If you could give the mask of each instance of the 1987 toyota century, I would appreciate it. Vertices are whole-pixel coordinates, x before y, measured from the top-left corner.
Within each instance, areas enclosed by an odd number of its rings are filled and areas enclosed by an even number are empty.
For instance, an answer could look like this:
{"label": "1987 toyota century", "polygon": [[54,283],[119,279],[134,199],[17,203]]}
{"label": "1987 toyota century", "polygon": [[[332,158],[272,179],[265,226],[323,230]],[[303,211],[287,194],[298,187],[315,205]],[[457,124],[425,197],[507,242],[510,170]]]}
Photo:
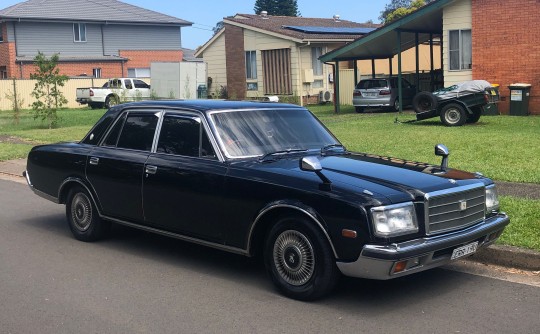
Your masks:
{"label": "1987 toyota century", "polygon": [[307,109],[293,105],[275,103],[198,100],[194,101],[162,101],[131,103],[111,108],[80,142],[34,146],[28,157],[25,179],[35,193],[57,203],[65,204],[68,224],[76,239],[90,241],[104,237],[113,222],[248,256],[260,255],[273,282],[282,293],[296,299],[309,300],[321,297],[332,289],[340,275],[384,280],[419,272],[471,254],[495,241],[509,222],[508,216],[501,212],[494,182],[478,173],[470,173],[448,168],[448,149],[443,145],[436,145],[435,153],[443,158],[440,166],[362,153],[349,152]]}

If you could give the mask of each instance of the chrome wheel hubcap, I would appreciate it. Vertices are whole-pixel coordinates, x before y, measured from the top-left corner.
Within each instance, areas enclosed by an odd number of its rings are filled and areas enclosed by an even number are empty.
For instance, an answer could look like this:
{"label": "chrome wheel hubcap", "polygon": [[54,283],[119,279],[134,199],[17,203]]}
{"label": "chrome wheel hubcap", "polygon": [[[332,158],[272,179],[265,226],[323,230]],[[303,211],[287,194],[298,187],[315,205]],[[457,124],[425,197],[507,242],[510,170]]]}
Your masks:
{"label": "chrome wheel hubcap", "polygon": [[300,232],[292,230],[288,230],[279,235],[274,244],[273,254],[275,266],[280,276],[288,283],[292,285],[299,286],[305,284],[313,275],[315,267],[315,260],[313,248],[308,239]]}
{"label": "chrome wheel hubcap", "polygon": [[460,115],[460,113],[455,109],[449,109],[446,114],[446,118],[447,122],[451,123],[455,123],[459,121]]}
{"label": "chrome wheel hubcap", "polygon": [[90,201],[88,197],[85,194],[79,193],[74,196],[72,201],[71,210],[71,217],[75,227],[80,231],[84,232],[89,229],[92,219],[92,209]]}

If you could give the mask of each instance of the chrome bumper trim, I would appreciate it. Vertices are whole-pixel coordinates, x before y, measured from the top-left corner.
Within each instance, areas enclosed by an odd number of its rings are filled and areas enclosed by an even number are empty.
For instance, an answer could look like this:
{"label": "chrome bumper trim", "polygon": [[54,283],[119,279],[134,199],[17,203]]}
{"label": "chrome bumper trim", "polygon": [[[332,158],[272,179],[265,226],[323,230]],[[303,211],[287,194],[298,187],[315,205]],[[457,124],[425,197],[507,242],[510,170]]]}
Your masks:
{"label": "chrome bumper trim", "polygon": [[59,204],[59,202],[58,198],[55,197],[45,193],[39,190],[35,189],[31,182],[29,174],[26,170],[23,172],[23,176],[24,176],[29,187],[35,194],[45,199],[53,202],[57,204]]}
{"label": "chrome bumper trim", "polygon": [[[510,221],[508,216],[504,213],[499,213],[498,215],[488,218],[484,222],[463,230],[427,238],[422,238],[395,244],[383,246],[377,245],[365,245],[358,259],[353,262],[336,262],[337,266],[344,275],[354,277],[386,280],[441,266],[450,262],[450,254],[446,253],[439,255],[434,253],[458,247],[471,242],[479,241],[478,248],[486,247],[493,243],[496,239],[487,240],[487,237],[503,230]],[[419,264],[404,271],[395,274],[391,273],[396,262],[415,258],[419,259]]]}

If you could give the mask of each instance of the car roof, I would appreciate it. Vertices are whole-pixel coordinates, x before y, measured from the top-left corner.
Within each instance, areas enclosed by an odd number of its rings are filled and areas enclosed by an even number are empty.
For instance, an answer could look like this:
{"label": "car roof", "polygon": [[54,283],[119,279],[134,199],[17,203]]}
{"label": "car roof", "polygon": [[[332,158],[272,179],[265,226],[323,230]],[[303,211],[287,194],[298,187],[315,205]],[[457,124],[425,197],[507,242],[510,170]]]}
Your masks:
{"label": "car roof", "polygon": [[166,100],[146,101],[122,104],[114,108],[119,111],[127,109],[131,109],[146,108],[150,107],[155,108],[178,109],[186,109],[200,111],[202,112],[220,110],[243,109],[266,109],[270,108],[275,109],[288,109],[303,108],[299,106],[291,104],[270,102],[250,101],[238,101],[216,100],[210,100],[202,99],[200,100]]}

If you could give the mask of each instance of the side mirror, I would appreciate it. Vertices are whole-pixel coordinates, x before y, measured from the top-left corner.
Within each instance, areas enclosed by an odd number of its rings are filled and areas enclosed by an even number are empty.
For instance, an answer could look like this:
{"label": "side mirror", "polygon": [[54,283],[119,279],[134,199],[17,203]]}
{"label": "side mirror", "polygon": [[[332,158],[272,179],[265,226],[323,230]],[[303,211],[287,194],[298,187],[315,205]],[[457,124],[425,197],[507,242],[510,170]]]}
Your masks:
{"label": "side mirror", "polygon": [[448,148],[445,145],[441,144],[437,144],[435,147],[435,155],[438,156],[442,156],[441,169],[441,170],[446,171],[448,168],[448,157],[450,153]]}
{"label": "side mirror", "polygon": [[318,158],[314,156],[306,156],[308,157],[303,157],[300,161],[300,169],[304,171],[320,172],[322,169],[322,167]]}
{"label": "side mirror", "polygon": [[318,158],[314,156],[308,156],[304,157],[300,160],[300,169],[304,171],[308,171],[316,173],[323,183],[319,185],[319,189],[325,191],[332,191],[331,182],[322,172],[322,167],[320,162]]}

